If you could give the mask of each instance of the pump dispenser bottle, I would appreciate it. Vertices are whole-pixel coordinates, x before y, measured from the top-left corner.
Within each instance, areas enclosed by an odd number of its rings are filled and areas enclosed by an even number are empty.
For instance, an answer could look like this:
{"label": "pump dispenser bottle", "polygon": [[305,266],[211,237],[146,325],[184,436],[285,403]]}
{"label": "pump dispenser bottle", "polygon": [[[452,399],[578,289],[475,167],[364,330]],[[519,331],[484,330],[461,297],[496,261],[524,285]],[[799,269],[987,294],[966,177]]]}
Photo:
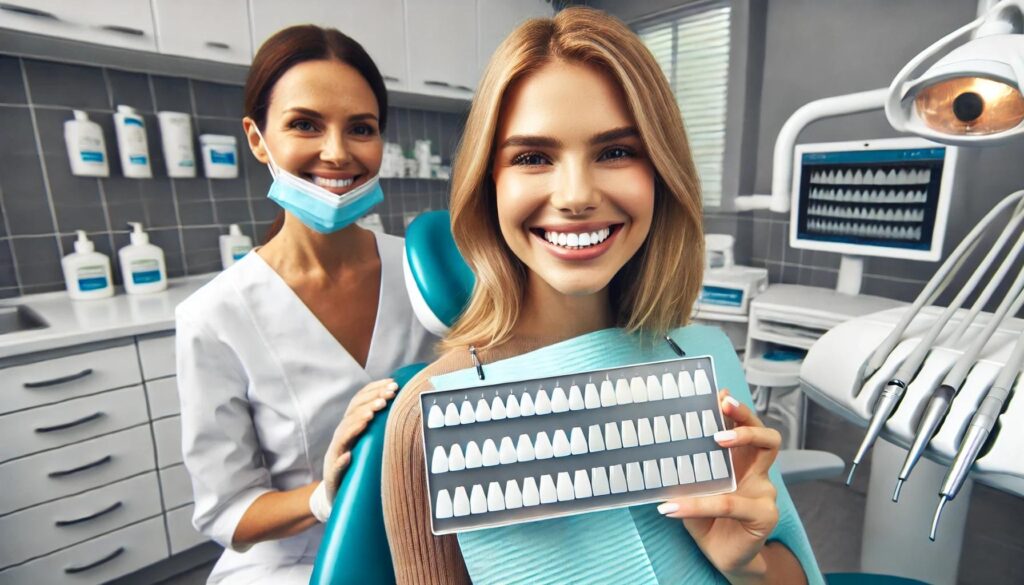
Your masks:
{"label": "pump dispenser bottle", "polygon": [[219,239],[222,264],[223,269],[226,269],[240,259],[252,249],[252,240],[241,232],[240,227],[236,224],[229,225],[229,234],[220,236]]}
{"label": "pump dispenser bottle", "polygon": [[78,176],[105,177],[109,176],[109,167],[104,136],[101,127],[97,123],[90,120],[86,112],[79,110],[74,110],[74,119],[64,122],[64,135],[72,174]]}
{"label": "pump dispenser bottle", "polygon": [[133,108],[123,105],[117,105],[117,111],[114,115],[115,129],[123,172],[125,177],[134,178],[151,178],[152,174],[144,118]]}
{"label": "pump dispenser bottle", "polygon": [[164,253],[159,247],[149,243],[149,236],[142,228],[142,224],[137,222],[128,222],[134,228],[130,235],[130,245],[120,248],[119,257],[122,275],[126,292],[130,294],[140,294],[164,291],[167,287],[166,267]]}
{"label": "pump dispenser bottle", "polygon": [[86,300],[111,297],[114,293],[110,259],[104,254],[95,251],[93,242],[89,240],[85,231],[77,230],[77,239],[74,243],[74,252],[65,256],[62,260],[62,266],[69,296],[75,300]]}

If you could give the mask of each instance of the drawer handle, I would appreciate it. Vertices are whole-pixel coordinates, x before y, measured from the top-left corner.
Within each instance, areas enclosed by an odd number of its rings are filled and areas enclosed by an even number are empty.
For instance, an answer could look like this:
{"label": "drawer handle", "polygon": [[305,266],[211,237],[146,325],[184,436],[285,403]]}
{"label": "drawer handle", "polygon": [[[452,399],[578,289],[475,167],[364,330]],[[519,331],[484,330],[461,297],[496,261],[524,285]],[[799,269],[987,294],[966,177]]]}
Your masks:
{"label": "drawer handle", "polygon": [[226,50],[230,49],[230,45],[226,43],[214,41],[209,41],[204,44],[209,48]]}
{"label": "drawer handle", "polygon": [[122,507],[122,501],[118,501],[106,508],[86,516],[70,520],[58,520],[55,522],[55,526],[60,527],[69,526],[89,521],[110,513]]}
{"label": "drawer handle", "polygon": [[47,476],[51,478],[58,478],[67,476],[99,466],[109,462],[113,459],[111,455],[107,455],[99,459],[90,463],[77,467],[71,469],[51,472]]}
{"label": "drawer handle", "polygon": [[422,82],[426,85],[432,86],[443,87],[451,89],[455,89],[470,92],[474,91],[472,89],[466,86],[453,84],[446,82],[442,81],[430,80],[425,80]]}
{"label": "drawer handle", "polygon": [[87,368],[78,373],[39,382],[27,382],[22,385],[26,388],[31,389],[40,388],[58,385],[77,380],[85,377],[93,373],[93,369]]}
{"label": "drawer handle", "polygon": [[400,82],[400,79],[397,77],[389,75],[384,75],[383,78],[385,81],[396,82],[394,83]]}
{"label": "drawer handle", "polygon": [[105,414],[99,411],[70,422],[44,427],[40,427],[33,429],[37,433],[46,433],[68,429],[101,418]]}
{"label": "drawer handle", "polygon": [[145,31],[139,29],[117,25],[104,25],[99,28],[102,30],[134,36],[143,37],[145,36]]}
{"label": "drawer handle", "polygon": [[125,552],[124,547],[118,547],[115,551],[102,558],[86,565],[67,567],[63,570],[67,574],[75,574],[87,571],[104,564],[113,560]]}
{"label": "drawer handle", "polygon": [[59,20],[54,14],[34,8],[5,3],[0,3],[0,9],[6,11],[20,14],[28,16],[36,17],[53,20]]}

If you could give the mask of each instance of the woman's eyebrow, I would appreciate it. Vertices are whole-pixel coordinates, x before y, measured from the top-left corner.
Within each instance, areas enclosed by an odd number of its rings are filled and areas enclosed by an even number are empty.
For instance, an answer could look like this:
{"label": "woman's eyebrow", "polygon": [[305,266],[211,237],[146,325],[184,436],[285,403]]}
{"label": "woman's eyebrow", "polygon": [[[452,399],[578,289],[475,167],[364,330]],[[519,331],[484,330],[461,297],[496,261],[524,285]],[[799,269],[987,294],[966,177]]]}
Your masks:
{"label": "woman's eyebrow", "polygon": [[599,133],[591,138],[589,142],[592,145],[597,145],[629,137],[635,137],[640,135],[635,127],[634,126],[618,128]]}
{"label": "woman's eyebrow", "polygon": [[322,119],[323,117],[320,113],[315,110],[310,109],[301,107],[293,107],[285,110],[284,113],[294,112],[299,114],[318,119]]}
{"label": "woman's eyebrow", "polygon": [[562,146],[562,142],[552,137],[524,135],[516,135],[508,137],[498,148],[515,147],[553,148],[558,148]]}
{"label": "woman's eyebrow", "polygon": [[372,120],[377,122],[378,118],[375,114],[367,112],[367,113],[356,114],[349,117],[348,119],[350,122]]}

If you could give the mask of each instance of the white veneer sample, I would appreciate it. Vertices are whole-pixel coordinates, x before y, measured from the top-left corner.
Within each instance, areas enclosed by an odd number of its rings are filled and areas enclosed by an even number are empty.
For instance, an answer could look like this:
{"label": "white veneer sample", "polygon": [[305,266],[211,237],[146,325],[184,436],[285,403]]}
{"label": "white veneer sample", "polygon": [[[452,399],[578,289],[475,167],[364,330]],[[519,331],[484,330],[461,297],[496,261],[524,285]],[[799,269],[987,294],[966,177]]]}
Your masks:
{"label": "white veneer sample", "polygon": [[624,420],[622,423],[622,429],[621,434],[622,446],[625,448],[630,448],[638,446],[638,439],[635,426],[632,420]]}
{"label": "white veneer sample", "polygon": [[694,470],[689,456],[685,455],[677,456],[677,467],[679,483],[682,484],[689,484],[695,482]]}
{"label": "white veneer sample", "polygon": [[700,419],[696,412],[686,412],[686,418],[687,436],[689,439],[700,438],[702,435]]}
{"label": "white veneer sample", "polygon": [[468,496],[464,487],[460,486],[455,489],[453,500],[453,508],[454,516],[457,517],[466,516],[470,514],[470,504]]}
{"label": "white veneer sample", "polygon": [[563,413],[569,411],[569,402],[566,394],[562,387],[558,386],[553,391],[551,399],[551,408],[553,413]]}
{"label": "white veneer sample", "polygon": [[710,481],[712,478],[709,461],[706,453],[697,453],[693,455],[694,474],[696,481],[701,482]]}
{"label": "white veneer sample", "polygon": [[723,479],[729,476],[723,450],[715,450],[710,452],[710,460],[712,476],[715,479]]}
{"label": "white veneer sample", "polygon": [[487,498],[481,485],[477,484],[472,487],[470,498],[470,506],[472,514],[481,514],[487,512]]}
{"label": "white veneer sample", "polygon": [[584,401],[586,409],[595,409],[601,407],[601,400],[596,385],[592,383],[586,384],[584,393],[585,397]]}
{"label": "white veneer sample", "polygon": [[432,459],[431,469],[431,473],[435,474],[439,474],[448,472],[448,457],[443,447],[437,446],[434,451]]}
{"label": "white veneer sample", "polygon": [[675,463],[671,457],[660,459],[662,485],[666,487],[677,485],[679,484],[678,474]]}
{"label": "white veneer sample", "polygon": [[662,416],[658,416],[654,418],[654,426],[653,430],[655,443],[665,443],[671,441],[670,430],[666,417]]}
{"label": "white veneer sample", "polygon": [[643,467],[644,481],[646,489],[654,489],[662,487],[662,481],[657,460],[646,460]]}
{"label": "white veneer sample", "polygon": [[434,510],[436,519],[444,519],[451,518],[454,514],[452,501],[448,490],[442,488],[438,493]]}
{"label": "white veneer sample", "polygon": [[547,459],[553,457],[553,452],[552,445],[547,435],[547,433],[542,431],[538,433],[534,445],[535,455],[536,459]]}
{"label": "white veneer sample", "polygon": [[572,480],[567,472],[560,472],[557,477],[557,495],[558,501],[570,501],[575,499],[573,484]]}
{"label": "white veneer sample", "polygon": [[609,481],[608,476],[604,467],[596,467],[591,469],[591,483],[593,495],[598,496],[608,495],[610,492]]}
{"label": "white veneer sample", "polygon": [[586,470],[577,470],[574,475],[573,489],[576,499],[590,498],[592,494],[590,479]]}
{"label": "white veneer sample", "polygon": [[585,402],[582,391],[581,392],[579,385],[573,384],[570,389],[568,399],[569,409],[573,411],[582,410],[585,408]]}
{"label": "white veneer sample", "polygon": [[645,418],[637,419],[637,433],[638,441],[640,446],[645,446],[654,444],[654,434],[651,426],[650,419]]}
{"label": "white veneer sample", "polygon": [[435,404],[430,408],[428,418],[428,427],[432,429],[435,428],[440,428],[445,426],[445,417],[440,407]]}

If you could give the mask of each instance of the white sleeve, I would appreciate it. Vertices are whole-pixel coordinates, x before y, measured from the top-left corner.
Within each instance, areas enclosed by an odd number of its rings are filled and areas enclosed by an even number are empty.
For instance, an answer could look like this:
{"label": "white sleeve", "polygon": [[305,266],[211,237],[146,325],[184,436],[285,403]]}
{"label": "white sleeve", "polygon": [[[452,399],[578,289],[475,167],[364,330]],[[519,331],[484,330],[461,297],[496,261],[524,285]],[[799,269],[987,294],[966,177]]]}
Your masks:
{"label": "white sleeve", "polygon": [[193,522],[196,529],[227,548],[241,552],[249,547],[235,547],[232,541],[236,527],[244,513],[257,497],[272,490],[270,472],[264,467],[247,395],[248,378],[236,351],[216,334],[178,311],[176,322],[177,381],[181,405],[182,445],[184,462],[191,478],[195,504]]}

